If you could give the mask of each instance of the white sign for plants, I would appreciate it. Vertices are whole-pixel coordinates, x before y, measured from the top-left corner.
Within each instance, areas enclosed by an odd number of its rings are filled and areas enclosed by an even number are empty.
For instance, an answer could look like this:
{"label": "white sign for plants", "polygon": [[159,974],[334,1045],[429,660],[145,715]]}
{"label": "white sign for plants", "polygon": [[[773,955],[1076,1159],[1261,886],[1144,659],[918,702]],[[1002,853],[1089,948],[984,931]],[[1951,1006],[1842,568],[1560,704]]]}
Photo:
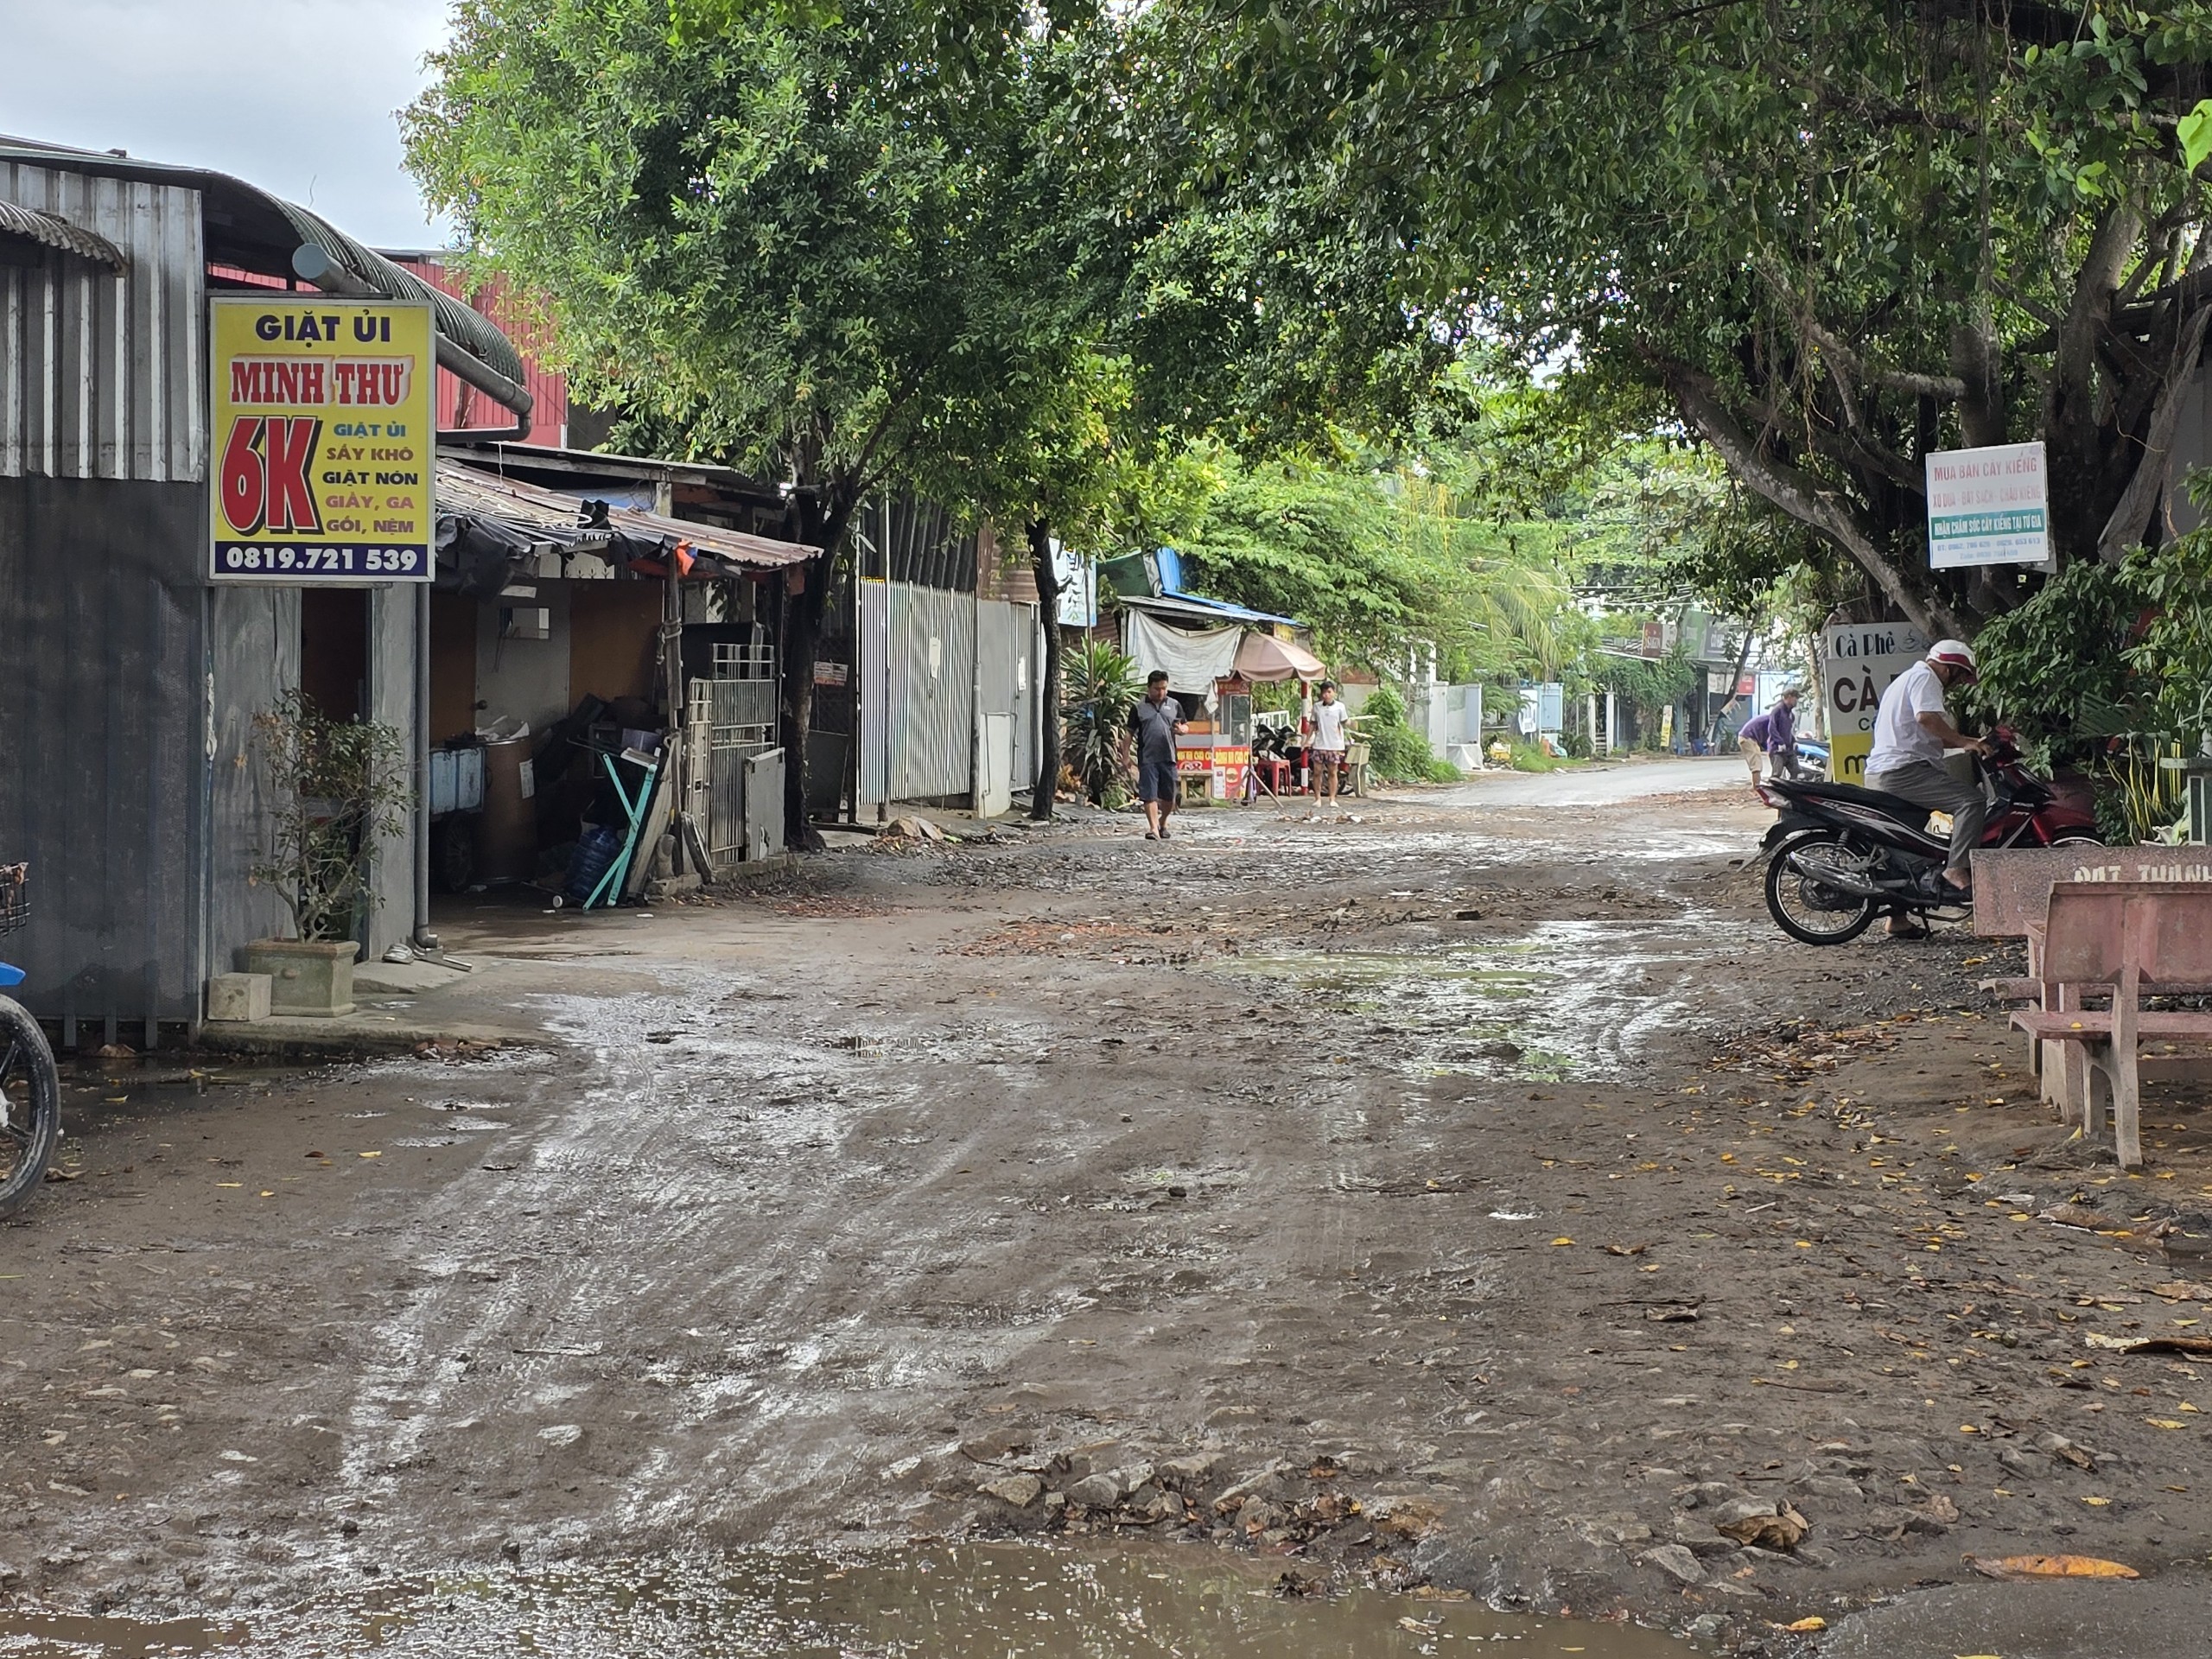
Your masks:
{"label": "white sign for plants", "polygon": [[1925,458],[1930,565],[1938,569],[2013,563],[2043,563],[2050,556],[2045,450],[2042,442],[1929,454]]}

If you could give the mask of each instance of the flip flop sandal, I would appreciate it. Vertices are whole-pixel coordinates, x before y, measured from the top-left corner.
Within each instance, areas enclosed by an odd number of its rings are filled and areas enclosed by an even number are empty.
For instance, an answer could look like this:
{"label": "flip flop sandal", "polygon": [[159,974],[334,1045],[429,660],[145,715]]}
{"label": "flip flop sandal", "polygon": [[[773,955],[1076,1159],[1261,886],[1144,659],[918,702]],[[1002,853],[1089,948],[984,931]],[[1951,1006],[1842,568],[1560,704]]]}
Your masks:
{"label": "flip flop sandal", "polygon": [[1932,937],[1932,930],[1923,923],[1915,922],[1902,928],[1885,931],[1885,938],[1902,940],[1924,940]]}

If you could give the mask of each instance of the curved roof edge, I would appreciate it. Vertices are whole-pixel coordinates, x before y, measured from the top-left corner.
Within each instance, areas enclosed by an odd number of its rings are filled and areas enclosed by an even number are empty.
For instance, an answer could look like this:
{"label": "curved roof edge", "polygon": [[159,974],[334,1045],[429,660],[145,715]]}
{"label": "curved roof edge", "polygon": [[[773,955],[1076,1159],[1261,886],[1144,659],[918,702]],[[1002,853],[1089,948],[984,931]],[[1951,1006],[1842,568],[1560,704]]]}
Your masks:
{"label": "curved roof edge", "polygon": [[129,263],[122,252],[106,238],[54,214],[35,210],[13,202],[0,200],[0,232],[9,232],[120,270]]}
{"label": "curved roof edge", "polygon": [[431,302],[438,333],[495,371],[518,384],[525,378],[526,369],[515,346],[491,321],[334,226],[320,215],[225,173],[0,135],[0,162],[198,189],[202,194],[208,261],[289,280],[290,252],[302,242],[316,245],[338,264],[389,300]]}

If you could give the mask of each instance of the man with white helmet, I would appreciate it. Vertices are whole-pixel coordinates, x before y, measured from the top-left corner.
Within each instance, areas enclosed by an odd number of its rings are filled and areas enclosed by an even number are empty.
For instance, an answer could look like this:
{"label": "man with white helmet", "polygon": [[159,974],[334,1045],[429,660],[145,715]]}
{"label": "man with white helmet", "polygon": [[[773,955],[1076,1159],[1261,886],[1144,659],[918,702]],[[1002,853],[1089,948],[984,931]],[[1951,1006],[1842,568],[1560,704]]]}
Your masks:
{"label": "man with white helmet", "polygon": [[1866,786],[1952,816],[1952,830],[1946,868],[1927,884],[1937,895],[1963,901],[1971,898],[1970,854],[1980,843],[1986,814],[1986,801],[1980,786],[1956,780],[1942,765],[1946,748],[1962,748],[1986,754],[1989,746],[1959,731],[1949,717],[1944,694],[1952,685],[1970,683],[1978,677],[1974,652],[1964,641],[1942,639],[1888,687],[1879,701],[1865,777]]}

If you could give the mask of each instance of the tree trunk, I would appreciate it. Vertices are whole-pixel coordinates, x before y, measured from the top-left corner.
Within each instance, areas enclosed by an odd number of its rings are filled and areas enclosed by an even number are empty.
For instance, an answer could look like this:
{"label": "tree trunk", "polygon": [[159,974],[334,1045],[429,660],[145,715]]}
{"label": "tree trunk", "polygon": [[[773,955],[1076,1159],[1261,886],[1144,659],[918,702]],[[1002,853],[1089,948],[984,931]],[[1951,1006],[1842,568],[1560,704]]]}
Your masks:
{"label": "tree trunk", "polygon": [[809,822],[807,752],[811,727],[816,661],[830,594],[845,550],[844,543],[856,501],[847,489],[833,493],[826,512],[819,499],[800,496],[798,540],[822,548],[822,552],[802,567],[805,588],[787,599],[783,623],[779,739],[785,753],[786,846],[804,851],[820,851],[823,843]]}
{"label": "tree trunk", "polygon": [[2142,451],[2133,476],[2100,534],[2096,556],[2107,564],[2118,564],[2129,550],[2144,541],[2159,498],[2168,486],[2172,444],[2212,315],[2212,308],[2200,308],[2179,329],[2181,345],[2169,365],[2151,415]]}
{"label": "tree trunk", "polygon": [[827,552],[801,567],[806,586],[799,593],[789,595],[785,610],[781,653],[782,685],[779,738],[785,758],[786,847],[804,851],[818,850],[819,838],[809,822],[807,749],[810,734],[816,658],[830,585],[830,558]]}
{"label": "tree trunk", "polygon": [[[1736,698],[1756,636],[1758,625],[1758,618],[1748,618],[1746,621],[1746,632],[1729,683],[1722,712],[1714,715],[1708,729],[1707,741],[1709,748],[1717,747],[1721,721],[1726,709]],[[1745,719],[1758,713],[1754,697],[1753,706]]]}
{"label": "tree trunk", "polygon": [[1042,711],[1038,772],[1033,786],[1032,820],[1045,823],[1052,819],[1062,760],[1061,679],[1062,639],[1058,614],[1061,588],[1053,562],[1049,526],[1042,521],[1032,521],[1026,529],[1044,625],[1045,651],[1039,688]]}

